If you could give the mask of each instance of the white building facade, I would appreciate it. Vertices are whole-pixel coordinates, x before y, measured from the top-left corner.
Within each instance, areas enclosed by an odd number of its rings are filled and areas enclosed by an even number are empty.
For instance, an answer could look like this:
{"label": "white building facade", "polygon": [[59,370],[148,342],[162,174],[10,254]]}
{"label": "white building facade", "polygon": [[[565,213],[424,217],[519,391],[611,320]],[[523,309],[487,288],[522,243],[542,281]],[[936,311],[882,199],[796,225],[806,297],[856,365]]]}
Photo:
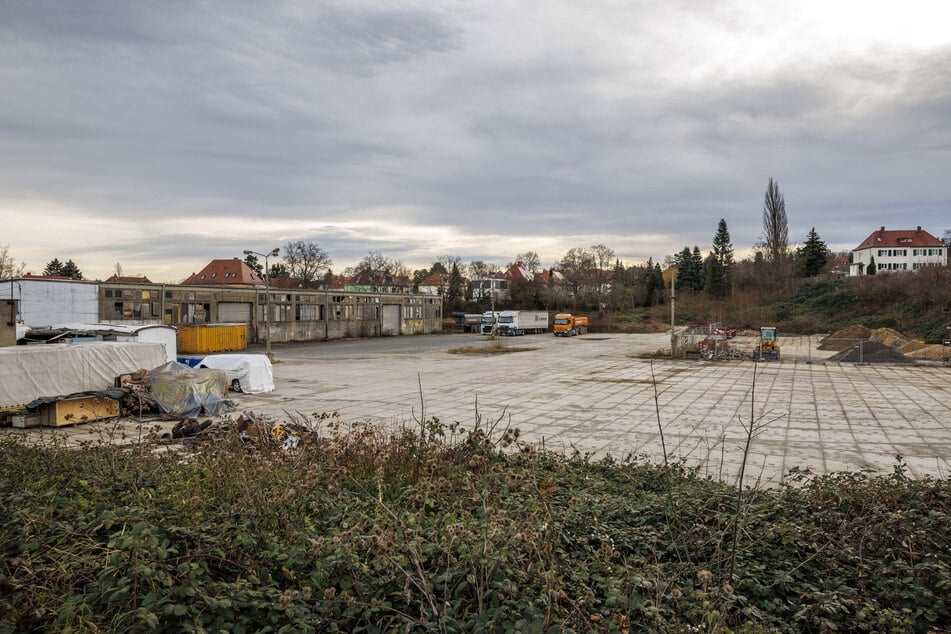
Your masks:
{"label": "white building facade", "polygon": [[483,299],[508,300],[508,293],[509,281],[500,276],[491,276],[473,275],[471,279],[472,301],[478,301]]}
{"label": "white building facade", "polygon": [[92,281],[82,281],[58,279],[21,277],[0,282],[0,299],[10,299],[17,300],[19,304],[19,321],[30,327],[39,327],[70,322],[95,323],[99,322],[99,283]]}
{"label": "white building facade", "polygon": [[920,227],[912,230],[886,230],[883,225],[879,230],[874,232],[852,251],[852,261],[849,268],[849,276],[855,276],[868,274],[869,265],[875,265],[876,272],[907,271],[915,271],[926,266],[944,266],[947,262],[947,247],[942,241]]}

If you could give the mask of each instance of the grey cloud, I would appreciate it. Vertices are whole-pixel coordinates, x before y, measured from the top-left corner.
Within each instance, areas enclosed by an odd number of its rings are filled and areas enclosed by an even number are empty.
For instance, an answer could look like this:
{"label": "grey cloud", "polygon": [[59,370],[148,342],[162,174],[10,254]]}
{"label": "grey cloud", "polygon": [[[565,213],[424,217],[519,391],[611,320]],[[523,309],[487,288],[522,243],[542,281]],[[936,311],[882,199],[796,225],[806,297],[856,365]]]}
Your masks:
{"label": "grey cloud", "polygon": [[[688,1],[666,8],[630,6],[604,15],[590,8],[579,25],[627,34],[623,41],[602,37],[605,32],[537,31],[553,25],[532,10],[361,3],[131,4],[30,2],[6,6],[0,34],[7,58],[0,67],[0,201],[39,197],[120,219],[140,212],[173,217],[270,218],[333,224],[316,237],[342,268],[374,248],[394,257],[420,257],[429,249],[447,250],[429,239],[379,241],[332,228],[344,219],[454,226],[462,235],[504,234],[569,241],[623,243],[649,249],[630,235],[664,236],[655,248],[674,251],[687,244],[707,249],[719,218],[726,218],[738,248],[755,243],[761,230],[762,194],[769,176],[779,179],[789,210],[791,235],[802,236],[813,225],[828,242],[853,243],[878,225],[906,216],[941,233],[951,197],[945,181],[951,143],[951,49],[866,51],[861,56],[790,62],[779,69],[728,73],[702,81],[673,81],[692,69],[667,66],[697,57],[691,50],[674,48],[682,35],[702,34],[709,22],[737,29],[748,23],[732,10],[697,9]],[[168,236],[186,249],[226,258],[245,238],[208,246],[200,236]],[[134,246],[166,258],[182,249],[158,244]],[[639,252],[626,257],[662,257],[664,252]]]}

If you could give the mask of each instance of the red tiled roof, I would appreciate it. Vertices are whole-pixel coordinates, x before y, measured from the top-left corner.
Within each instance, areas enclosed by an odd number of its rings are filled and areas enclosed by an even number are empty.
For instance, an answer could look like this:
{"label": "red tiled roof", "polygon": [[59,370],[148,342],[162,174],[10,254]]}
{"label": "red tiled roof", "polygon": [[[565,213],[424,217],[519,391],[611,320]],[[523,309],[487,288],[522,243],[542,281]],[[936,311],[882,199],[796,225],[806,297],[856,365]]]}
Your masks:
{"label": "red tiled roof", "polygon": [[447,286],[449,276],[445,274],[433,273],[420,280],[418,286],[422,287],[431,286]]}
{"label": "red tiled roof", "polygon": [[514,264],[503,273],[502,277],[506,279],[522,279],[528,281],[532,281],[534,278],[534,274],[526,268],[524,267],[523,263],[519,261]]}
{"label": "red tiled roof", "polygon": [[181,284],[204,285],[255,285],[264,284],[264,280],[260,277],[242,260],[238,258],[232,259],[214,259],[200,271],[193,274],[184,280]]}
{"label": "red tiled roof", "polygon": [[912,230],[886,230],[884,226],[879,230],[874,232],[861,243],[855,250],[871,248],[918,247],[941,247],[945,246],[942,241],[926,231],[922,230],[920,226]]}
{"label": "red tiled roof", "polygon": [[147,277],[143,276],[122,276],[112,275],[104,281],[107,282],[130,283],[143,283],[150,284],[152,283]]}

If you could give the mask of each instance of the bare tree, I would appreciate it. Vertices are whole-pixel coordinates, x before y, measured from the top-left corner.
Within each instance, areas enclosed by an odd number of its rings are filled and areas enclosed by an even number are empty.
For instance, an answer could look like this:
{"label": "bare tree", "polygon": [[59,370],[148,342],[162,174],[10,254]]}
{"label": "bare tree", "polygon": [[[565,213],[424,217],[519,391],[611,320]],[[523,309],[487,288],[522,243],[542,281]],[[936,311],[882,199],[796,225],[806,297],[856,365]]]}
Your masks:
{"label": "bare tree", "polygon": [[469,263],[468,267],[470,272],[470,276],[479,276],[486,277],[498,274],[500,271],[498,266],[492,263],[486,262],[482,260],[474,260]]}
{"label": "bare tree", "polygon": [[450,255],[442,255],[437,257],[435,261],[443,266],[445,270],[451,272],[454,265],[459,266],[462,264],[462,258],[457,255]]}
{"label": "bare tree", "polygon": [[777,182],[770,178],[764,198],[763,217],[763,228],[764,234],[763,239],[767,260],[777,263],[784,259],[788,252],[788,225],[784,199]]}
{"label": "bare tree", "polygon": [[22,275],[26,267],[25,261],[17,264],[14,258],[9,254],[9,246],[3,244],[0,248],[0,279],[13,278]]}
{"label": "bare tree", "polygon": [[399,260],[386,257],[379,252],[371,252],[354,267],[356,274],[361,274],[367,277],[372,283],[382,285],[389,285],[399,282],[407,282],[412,272]]}
{"label": "bare tree", "polygon": [[614,250],[601,243],[593,245],[590,249],[595,259],[596,265],[596,276],[598,284],[598,291],[601,296],[601,300],[603,303],[603,296],[605,292],[606,280],[606,276],[609,274],[607,270],[613,263],[616,257]]}
{"label": "bare tree", "polygon": [[582,296],[590,291],[596,282],[595,276],[596,258],[592,251],[585,248],[571,248],[559,262],[557,267],[567,283],[573,297],[580,302],[583,298]]}
{"label": "bare tree", "polygon": [[516,255],[516,263],[521,262],[525,269],[533,273],[537,272],[540,266],[540,258],[536,251],[526,251]]}
{"label": "bare tree", "polygon": [[333,263],[328,253],[323,250],[316,242],[298,240],[286,243],[283,248],[283,261],[289,273],[290,277],[299,280],[307,286],[319,280],[321,276]]}

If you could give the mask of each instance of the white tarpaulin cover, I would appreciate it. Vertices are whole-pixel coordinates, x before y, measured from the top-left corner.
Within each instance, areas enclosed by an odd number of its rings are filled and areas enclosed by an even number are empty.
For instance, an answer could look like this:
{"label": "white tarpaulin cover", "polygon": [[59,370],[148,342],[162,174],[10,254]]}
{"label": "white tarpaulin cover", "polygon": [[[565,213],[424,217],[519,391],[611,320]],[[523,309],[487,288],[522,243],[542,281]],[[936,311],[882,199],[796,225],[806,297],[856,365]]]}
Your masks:
{"label": "white tarpaulin cover", "polygon": [[238,379],[242,392],[251,394],[269,392],[274,390],[272,366],[267,356],[262,354],[222,354],[207,356],[199,363],[199,367],[227,370],[230,379]]}
{"label": "white tarpaulin cover", "polygon": [[151,369],[164,363],[166,358],[165,346],[159,343],[92,342],[86,343],[13,346],[0,348],[0,408],[18,407],[40,398],[61,396],[79,392],[102,390],[113,387],[117,376],[140,369]]}

